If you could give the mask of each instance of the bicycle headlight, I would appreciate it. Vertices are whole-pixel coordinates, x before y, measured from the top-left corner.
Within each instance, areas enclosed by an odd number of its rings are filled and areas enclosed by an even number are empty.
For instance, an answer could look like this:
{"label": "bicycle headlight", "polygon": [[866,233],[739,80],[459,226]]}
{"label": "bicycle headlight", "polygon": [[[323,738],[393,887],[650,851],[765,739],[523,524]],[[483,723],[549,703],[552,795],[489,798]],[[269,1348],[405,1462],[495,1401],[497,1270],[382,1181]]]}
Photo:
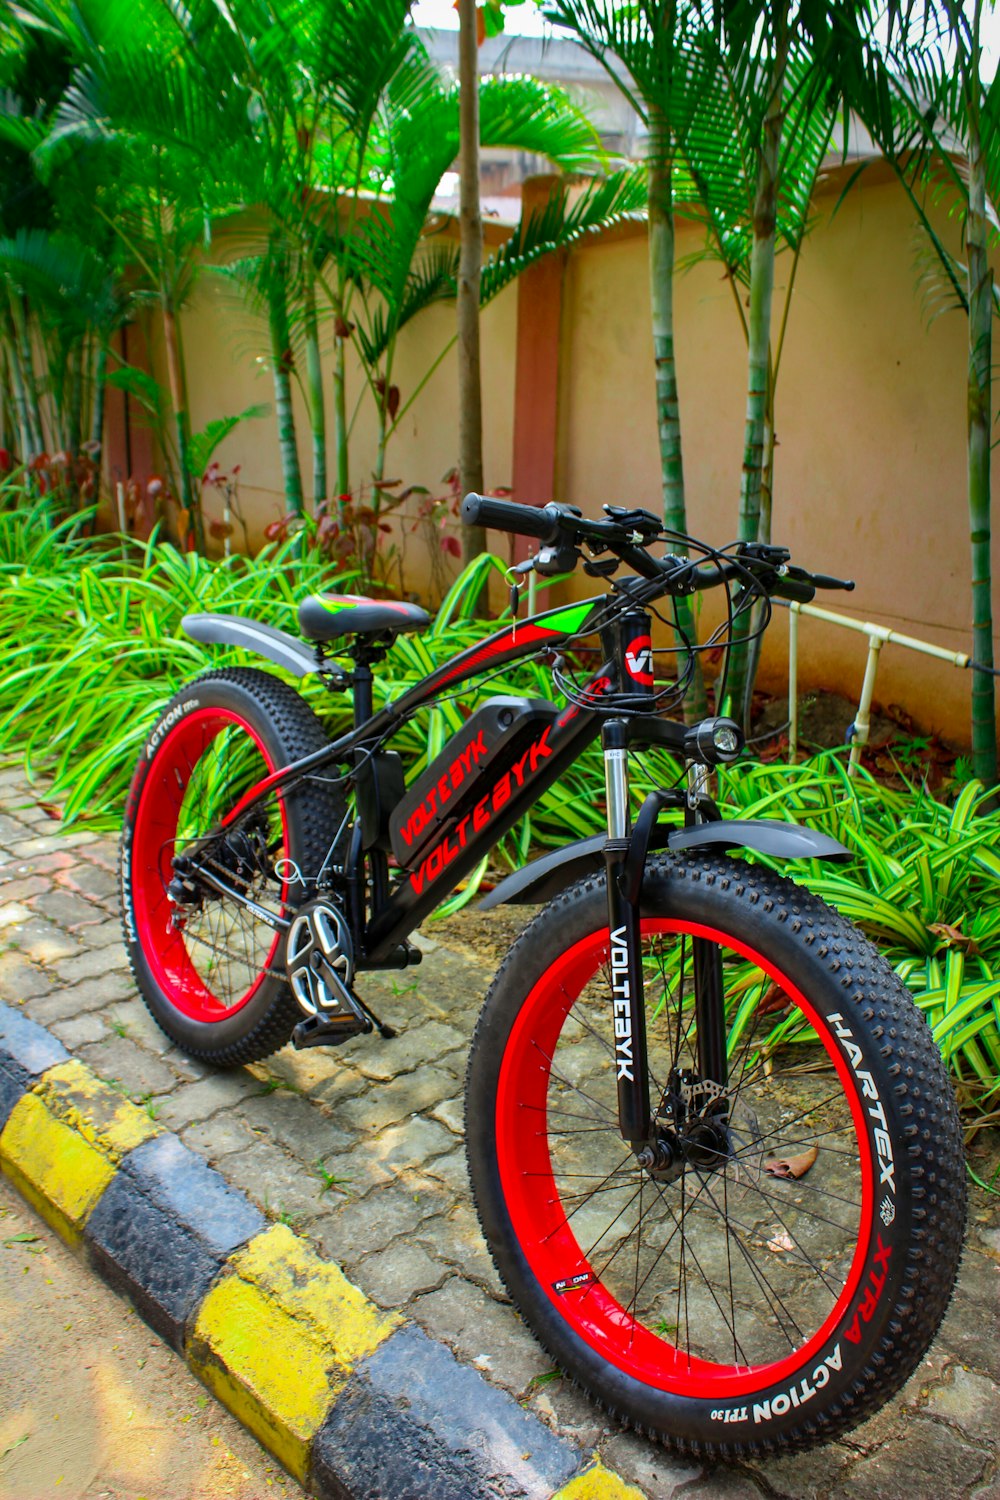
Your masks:
{"label": "bicycle headlight", "polygon": [[701,721],[686,732],[684,742],[684,753],[686,758],[707,765],[717,765],[734,761],[743,749],[744,739],[739,725],[733,720],[723,717],[713,717]]}

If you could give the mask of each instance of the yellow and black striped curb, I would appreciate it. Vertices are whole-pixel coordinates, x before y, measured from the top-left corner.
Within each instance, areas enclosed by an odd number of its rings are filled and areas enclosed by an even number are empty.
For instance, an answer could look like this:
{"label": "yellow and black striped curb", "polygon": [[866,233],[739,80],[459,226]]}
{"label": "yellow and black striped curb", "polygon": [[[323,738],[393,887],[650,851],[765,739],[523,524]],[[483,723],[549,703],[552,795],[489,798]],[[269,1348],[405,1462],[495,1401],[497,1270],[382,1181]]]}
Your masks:
{"label": "yellow and black striped curb", "polygon": [[509,1496],[537,1500],[642,1500],[641,1493],[547,1427],[415,1325],[376,1307],[342,1272],[284,1225],[269,1225],[256,1208],[195,1153],[71,1056],[45,1029],[0,1002],[0,1169],[67,1244],[79,1251],[113,1288],[130,1299],[150,1326],[173,1347],[215,1395],[313,1495],[346,1500],[470,1500]]}

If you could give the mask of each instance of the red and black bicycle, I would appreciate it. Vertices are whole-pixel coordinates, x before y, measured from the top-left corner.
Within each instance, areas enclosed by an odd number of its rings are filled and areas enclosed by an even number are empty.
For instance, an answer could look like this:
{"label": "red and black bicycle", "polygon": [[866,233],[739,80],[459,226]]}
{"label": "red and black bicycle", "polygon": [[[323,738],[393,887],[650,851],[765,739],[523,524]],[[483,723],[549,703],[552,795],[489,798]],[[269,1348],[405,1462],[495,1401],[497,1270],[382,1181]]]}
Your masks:
{"label": "red and black bicycle", "polygon": [[[965,1213],[961,1139],[952,1091],[931,1035],[901,982],[854,926],[770,866],[776,861],[851,857],[828,836],[779,821],[723,821],[708,794],[710,769],[741,754],[738,725],[719,717],[688,727],[664,715],[679,704],[697,645],[682,641],[675,680],[657,680],[650,619],[663,603],[718,585],[727,599],[725,630],[775,593],[803,600],[837,582],[792,567],[784,550],[753,544],[717,551],[684,537],[686,556],[653,551],[672,540],[652,514],[611,508],[599,522],[559,504],[536,509],[469,495],[464,518],[540,540],[532,566],[548,576],[581,564],[607,586],[599,597],[513,623],[438,668],[397,700],[373,712],[373,671],[398,633],[425,627],[428,616],[412,604],[320,594],[299,609],[304,642],[238,616],[189,616],[186,631],[201,641],[242,645],[299,678],[315,672],[332,691],[353,693],[354,728],[333,741],[298,693],[268,672],[240,667],[206,674],[176,694],[148,739],[129,794],[120,863],[125,930],[137,985],[160,1027],[189,1054],[225,1067],[259,1059],[286,1043],[331,1045],[383,1026],[363,999],[363,972],[419,962],[409,936],[583,750],[599,737],[604,753],[607,833],[549,854],[501,883],[483,904],[519,901],[541,906],[501,965],[475,1030],[467,1076],[466,1133],[473,1190],[487,1242],[516,1306],[559,1365],[615,1415],[683,1450],[726,1455],[784,1449],[835,1436],[879,1407],[912,1372],[942,1320],[957,1270]],[[518,659],[548,656],[561,703],[505,696],[483,701],[439,757],[408,788],[391,738],[413,714]],[[685,765],[684,777],[629,807],[628,758],[661,747]]]}

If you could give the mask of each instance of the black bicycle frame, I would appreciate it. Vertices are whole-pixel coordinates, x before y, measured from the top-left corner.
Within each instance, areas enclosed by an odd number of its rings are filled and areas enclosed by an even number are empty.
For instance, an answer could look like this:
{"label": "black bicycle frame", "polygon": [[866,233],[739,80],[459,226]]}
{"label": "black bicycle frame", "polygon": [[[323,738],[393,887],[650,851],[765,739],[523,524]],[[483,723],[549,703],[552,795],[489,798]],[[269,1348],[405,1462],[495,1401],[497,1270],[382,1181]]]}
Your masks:
{"label": "black bicycle frame", "polygon": [[[352,650],[355,728],[336,741],[266,777],[242,797],[220,826],[230,826],[270,793],[285,790],[334,762],[353,769],[386,741],[416,710],[431,706],[447,690],[550,646],[556,648],[577,636],[599,632],[605,660],[579,696],[542,728],[515,765],[484,784],[483,794],[464,818],[446,820],[390,893],[387,860],[384,850],[363,848],[358,818],[342,872],[346,885],[347,915],[355,937],[358,969],[404,966],[417,957],[405,940],[595,739],[601,736],[605,760],[608,825],[606,851],[611,942],[612,1010],[622,1136],[636,1146],[649,1140],[650,1116],[645,1045],[645,1014],[639,932],[638,891],[627,890],[626,861],[630,845],[626,761],[628,745],[638,740],[683,751],[685,726],[655,717],[649,614],[601,597],[509,625],[435,670],[396,701],[373,713],[371,662],[384,654],[385,644],[358,638]],[[447,785],[460,785],[464,768],[443,753],[436,762]],[[614,694],[613,717],[600,700]],[[717,1061],[720,1036],[711,1045]]]}

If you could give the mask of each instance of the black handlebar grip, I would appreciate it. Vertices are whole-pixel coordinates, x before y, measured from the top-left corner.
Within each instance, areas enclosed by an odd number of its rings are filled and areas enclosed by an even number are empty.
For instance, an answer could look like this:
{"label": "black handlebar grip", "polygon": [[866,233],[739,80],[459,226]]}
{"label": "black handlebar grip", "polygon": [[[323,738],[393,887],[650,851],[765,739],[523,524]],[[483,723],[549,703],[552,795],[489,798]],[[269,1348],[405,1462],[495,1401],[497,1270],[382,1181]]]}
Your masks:
{"label": "black handlebar grip", "polygon": [[787,576],[781,576],[769,590],[771,594],[791,601],[805,604],[810,602],[814,599],[816,590],[812,582]]}
{"label": "black handlebar grip", "polygon": [[559,518],[552,506],[536,507],[470,492],[463,500],[460,514],[465,525],[479,525],[519,535],[536,537],[542,540],[554,540],[559,528]]}
{"label": "black handlebar grip", "polygon": [[856,583],[852,580],[845,580],[829,575],[811,574],[812,581],[817,588],[828,589],[837,589],[847,591],[853,591]]}

